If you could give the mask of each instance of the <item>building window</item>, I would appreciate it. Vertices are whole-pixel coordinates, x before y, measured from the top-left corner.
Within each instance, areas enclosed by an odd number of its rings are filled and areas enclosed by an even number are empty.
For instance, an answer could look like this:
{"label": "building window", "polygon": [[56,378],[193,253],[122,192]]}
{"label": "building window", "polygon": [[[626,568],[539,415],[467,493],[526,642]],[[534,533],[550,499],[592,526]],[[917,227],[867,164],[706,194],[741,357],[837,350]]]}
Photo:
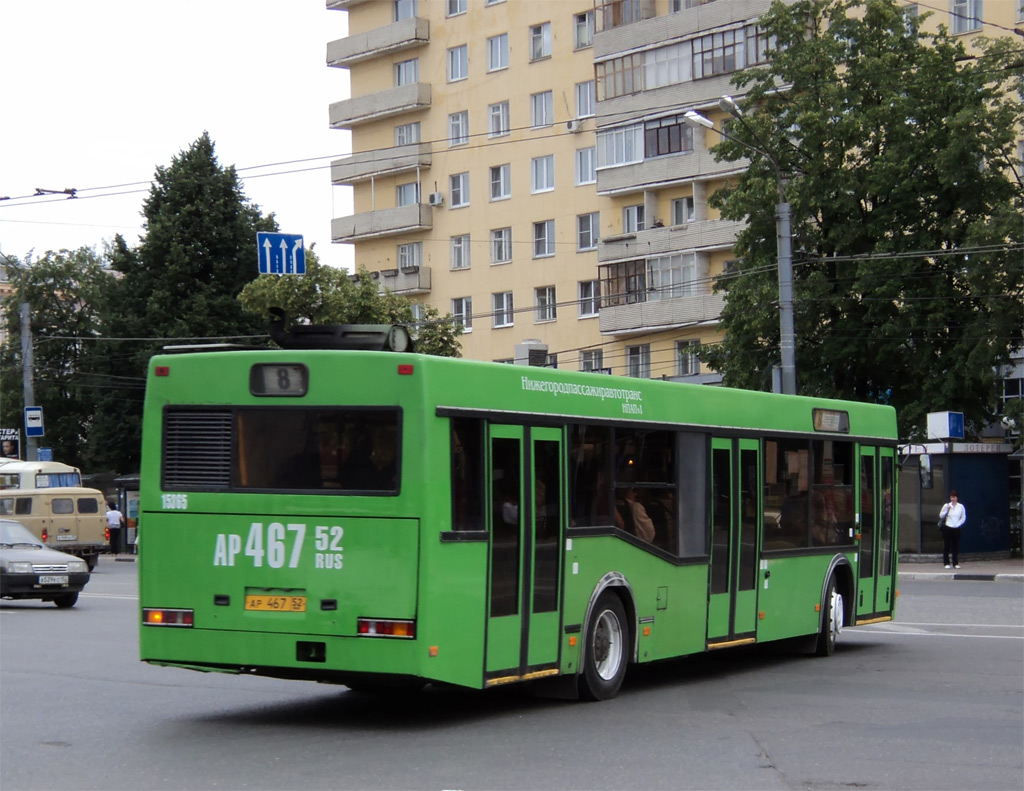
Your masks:
{"label": "building window", "polygon": [[531,159],[531,192],[534,193],[550,191],[555,188],[554,155],[548,155]]}
{"label": "building window", "polygon": [[499,264],[511,262],[512,258],[512,230],[509,226],[505,228],[493,229],[490,233],[491,259],[491,264]]}
{"label": "building window", "polygon": [[1017,22],[1024,21],[1024,0],[1017,0],[1016,3],[1017,8],[1016,17]]}
{"label": "building window", "polygon": [[551,25],[549,21],[541,24],[530,27],[529,41],[530,45],[530,60],[534,61],[551,56],[552,52]]}
{"label": "building window", "polygon": [[644,62],[644,76],[643,89],[648,90],[665,86],[678,84],[692,79],[691,66],[691,42],[683,42],[662,47],[647,53]]}
{"label": "building window", "polygon": [[400,21],[406,19],[415,17],[417,14],[417,0],[393,0],[393,11],[394,21]]}
{"label": "building window", "polygon": [[396,186],[396,206],[406,206],[418,203],[420,202],[420,186],[418,182],[409,182],[411,183],[400,184]]}
{"label": "building window", "polygon": [[396,147],[420,142],[420,122],[415,122],[396,126],[394,129],[394,138]]}
{"label": "building window", "polygon": [[602,307],[613,307],[642,302],[646,301],[647,294],[646,279],[647,273],[646,262],[642,260],[634,260],[620,263],[600,266],[600,271],[602,282],[602,295],[601,299]]}
{"label": "building window", "polygon": [[575,84],[575,96],[576,118],[589,117],[595,115],[595,85],[593,80]]}
{"label": "building window", "polygon": [[597,99],[604,100],[637,93],[643,90],[643,77],[644,55],[640,52],[598,63],[595,67]]}
{"label": "building window", "polygon": [[468,111],[462,111],[448,115],[449,135],[449,147],[467,144],[469,141]]}
{"label": "building window", "polygon": [[586,372],[601,372],[603,369],[603,351],[599,349],[595,350],[585,350],[581,352],[580,361],[580,370]]}
{"label": "building window", "polygon": [[556,291],[554,285],[535,288],[535,322],[555,321],[556,317]]}
{"label": "building window", "polygon": [[452,315],[456,323],[462,326],[464,332],[472,332],[472,297],[454,298],[451,303],[451,309]]}
{"label": "building window", "polygon": [[555,229],[555,220],[547,220],[533,223],[533,237],[534,241],[533,258],[549,257],[555,255],[555,241],[554,237]]}
{"label": "building window", "polygon": [[651,158],[664,155],[684,153],[689,153],[693,151],[693,129],[686,124],[681,114],[647,122],[644,126],[644,158]]}
{"label": "building window", "polygon": [[422,262],[422,242],[398,244],[397,253],[397,260],[399,268],[419,267]]}
{"label": "building window", "polygon": [[508,68],[509,63],[508,54],[508,34],[504,33],[487,39],[487,68],[488,72],[504,69]]}
{"label": "building window", "polygon": [[602,25],[602,29],[608,29],[643,20],[642,5],[642,0],[600,0],[595,4],[599,12]]}
{"label": "building window", "polygon": [[446,12],[449,17],[465,13],[467,9],[466,6],[467,0],[447,0],[447,5]]}
{"label": "building window", "polygon": [[513,326],[514,322],[513,293],[510,291],[492,294],[493,314],[493,326],[496,328]]}
{"label": "building window", "polygon": [[535,128],[553,125],[554,120],[553,105],[553,95],[552,91],[547,91],[531,94],[531,126]]}
{"label": "building window", "polygon": [[642,124],[635,124],[598,133],[597,138],[597,168],[622,165],[635,163],[643,160],[644,137],[644,128]]}
{"label": "building window", "polygon": [[696,258],[693,253],[686,254],[679,253],[647,259],[647,272],[648,300],[654,301],[695,295]]}
{"label": "building window", "polygon": [[635,233],[645,229],[644,205],[640,204],[638,205],[627,206],[623,208],[623,233]]}
{"label": "building window", "polygon": [[396,87],[415,83],[419,81],[418,62],[418,58],[411,59],[394,64],[394,83]]}
{"label": "building window", "polygon": [[468,206],[470,202],[469,177],[469,172],[464,173],[454,174],[450,176],[450,204],[452,208]]}
{"label": "building window", "polygon": [[578,186],[586,184],[591,184],[596,182],[596,147],[589,147],[582,149],[577,149],[575,153],[575,184]]}
{"label": "building window", "polygon": [[979,30],[982,26],[982,0],[951,0],[951,26],[953,34],[959,34]]}
{"label": "building window", "polygon": [[496,137],[510,134],[510,108],[508,100],[497,103],[488,105],[488,132],[490,137]]}
{"label": "building window", "polygon": [[700,366],[696,351],[700,344],[699,340],[676,341],[676,376],[691,376],[699,374],[699,370]]}
{"label": "building window", "polygon": [[461,45],[447,50],[447,78],[448,82],[452,82],[466,79],[468,76],[468,45]]}
{"label": "building window", "polygon": [[743,68],[745,59],[744,29],[740,28],[697,37],[692,42],[692,79],[698,79],[733,72]]}
{"label": "building window", "polygon": [[695,209],[694,198],[690,196],[685,197],[672,200],[672,225],[681,225],[690,223],[695,221]]}
{"label": "building window", "polygon": [[574,49],[581,49],[593,46],[594,30],[594,14],[593,9],[585,12],[574,15]]}
{"label": "building window", "polygon": [[497,166],[490,167],[490,192],[491,200],[501,200],[509,198],[511,194],[510,183],[510,164],[504,164]]}
{"label": "building window", "polygon": [[589,280],[578,282],[579,306],[579,317],[590,317],[598,315],[599,301],[599,281],[595,280]]}
{"label": "building window", "polygon": [[577,251],[587,251],[596,249],[598,243],[599,225],[599,213],[595,212],[577,216]]}
{"label": "building window", "polygon": [[452,236],[450,242],[450,248],[451,254],[450,259],[451,269],[455,270],[466,269],[470,268],[470,237],[467,233],[466,235]]}
{"label": "building window", "polygon": [[647,343],[641,345],[627,346],[626,351],[626,372],[627,376],[638,378],[650,378],[650,347]]}

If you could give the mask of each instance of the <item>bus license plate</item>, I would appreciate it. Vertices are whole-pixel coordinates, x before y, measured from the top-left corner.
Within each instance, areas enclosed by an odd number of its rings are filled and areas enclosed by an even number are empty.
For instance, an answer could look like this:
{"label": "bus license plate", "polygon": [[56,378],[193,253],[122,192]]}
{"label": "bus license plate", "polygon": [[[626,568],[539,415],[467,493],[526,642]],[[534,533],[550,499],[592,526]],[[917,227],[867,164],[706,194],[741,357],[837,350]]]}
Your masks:
{"label": "bus license plate", "polygon": [[64,534],[66,535],[60,535],[56,536],[56,541],[73,541],[77,540],[77,535]]}
{"label": "bus license plate", "polygon": [[245,595],[244,609],[251,611],[292,612],[306,612],[306,597],[300,596],[260,595]]}
{"label": "bus license plate", "polygon": [[45,575],[39,577],[39,585],[67,585],[69,580],[68,575]]}

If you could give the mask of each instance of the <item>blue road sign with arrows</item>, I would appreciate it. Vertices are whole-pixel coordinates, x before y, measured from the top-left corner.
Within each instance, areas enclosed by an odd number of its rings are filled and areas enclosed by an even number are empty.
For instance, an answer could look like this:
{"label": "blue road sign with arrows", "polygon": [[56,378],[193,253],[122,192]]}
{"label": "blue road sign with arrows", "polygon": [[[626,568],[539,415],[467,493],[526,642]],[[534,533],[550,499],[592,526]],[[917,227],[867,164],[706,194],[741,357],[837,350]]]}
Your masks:
{"label": "blue road sign with arrows", "polygon": [[305,254],[302,235],[281,233],[257,232],[257,239],[259,270],[260,274],[290,274],[301,275],[305,273]]}

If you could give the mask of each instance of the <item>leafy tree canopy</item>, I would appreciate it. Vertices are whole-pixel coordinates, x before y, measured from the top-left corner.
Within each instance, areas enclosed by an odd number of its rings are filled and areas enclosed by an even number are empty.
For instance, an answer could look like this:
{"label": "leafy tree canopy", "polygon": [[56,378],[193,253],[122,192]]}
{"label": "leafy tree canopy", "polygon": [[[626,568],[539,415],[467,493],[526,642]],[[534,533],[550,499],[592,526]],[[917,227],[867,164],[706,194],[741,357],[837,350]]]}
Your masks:
{"label": "leafy tree canopy", "polygon": [[780,180],[792,209],[796,346],[799,392],[895,405],[904,437],[922,437],[926,412],[950,409],[964,412],[969,428],[979,429],[998,410],[999,366],[1008,362],[1011,349],[1022,345],[1022,188],[1014,141],[1024,119],[1021,109],[1022,49],[1014,41],[978,41],[983,53],[974,59],[943,29],[928,35],[891,0],[801,0],[789,6],[776,1],[760,23],[774,43],[765,66],[737,73],[732,82],[746,91],[742,117],[726,124],[727,138],[713,149],[722,160],[750,159],[750,169],[710,199],[726,219],[749,220],[735,247],[740,259],[735,274],[717,284],[728,293],[722,319],[725,342],[701,349],[702,358],[732,386],[768,390],[779,347],[778,293],[775,207]]}
{"label": "leafy tree canopy", "polygon": [[0,355],[0,421],[5,428],[22,426],[24,398],[21,341],[20,304],[28,303],[33,347],[32,381],[35,405],[43,408],[46,436],[39,444],[53,449],[54,458],[78,466],[86,465],[85,440],[92,427],[92,412],[88,405],[97,392],[116,387],[118,383],[89,374],[87,361],[94,352],[100,324],[103,292],[112,283],[112,276],[103,269],[101,257],[91,247],[74,250],[49,251],[39,260],[21,263],[11,260],[6,271],[17,288],[2,303],[7,341]]}
{"label": "leafy tree canopy", "polygon": [[246,285],[239,296],[239,301],[248,312],[266,318],[272,306],[285,311],[288,323],[335,324],[399,324],[411,327],[415,340],[415,351],[441,356],[460,357],[460,345],[457,339],[462,333],[462,327],[449,316],[442,319],[436,308],[424,304],[422,319],[416,320],[410,301],[389,291],[379,293],[376,283],[364,269],[353,281],[346,272],[321,265],[314,251],[306,252],[306,273],[301,276],[263,275]]}

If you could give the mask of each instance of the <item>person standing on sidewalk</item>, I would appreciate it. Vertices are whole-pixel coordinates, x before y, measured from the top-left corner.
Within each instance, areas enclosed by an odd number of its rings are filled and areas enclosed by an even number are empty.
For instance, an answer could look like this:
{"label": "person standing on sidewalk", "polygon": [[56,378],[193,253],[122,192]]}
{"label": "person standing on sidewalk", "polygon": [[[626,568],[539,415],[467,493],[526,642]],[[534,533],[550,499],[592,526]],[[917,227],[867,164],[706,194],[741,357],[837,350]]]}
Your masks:
{"label": "person standing on sidewalk", "polygon": [[953,567],[959,569],[959,546],[962,527],[966,521],[966,507],[958,501],[958,494],[955,489],[950,491],[950,501],[942,506],[939,517],[942,522],[943,548],[943,561],[946,569],[951,568],[951,558]]}
{"label": "person standing on sidewalk", "polygon": [[114,554],[119,554],[122,550],[122,545],[121,541],[125,524],[125,520],[123,515],[116,507],[112,500],[108,505],[108,509],[106,515],[109,530],[111,550]]}

